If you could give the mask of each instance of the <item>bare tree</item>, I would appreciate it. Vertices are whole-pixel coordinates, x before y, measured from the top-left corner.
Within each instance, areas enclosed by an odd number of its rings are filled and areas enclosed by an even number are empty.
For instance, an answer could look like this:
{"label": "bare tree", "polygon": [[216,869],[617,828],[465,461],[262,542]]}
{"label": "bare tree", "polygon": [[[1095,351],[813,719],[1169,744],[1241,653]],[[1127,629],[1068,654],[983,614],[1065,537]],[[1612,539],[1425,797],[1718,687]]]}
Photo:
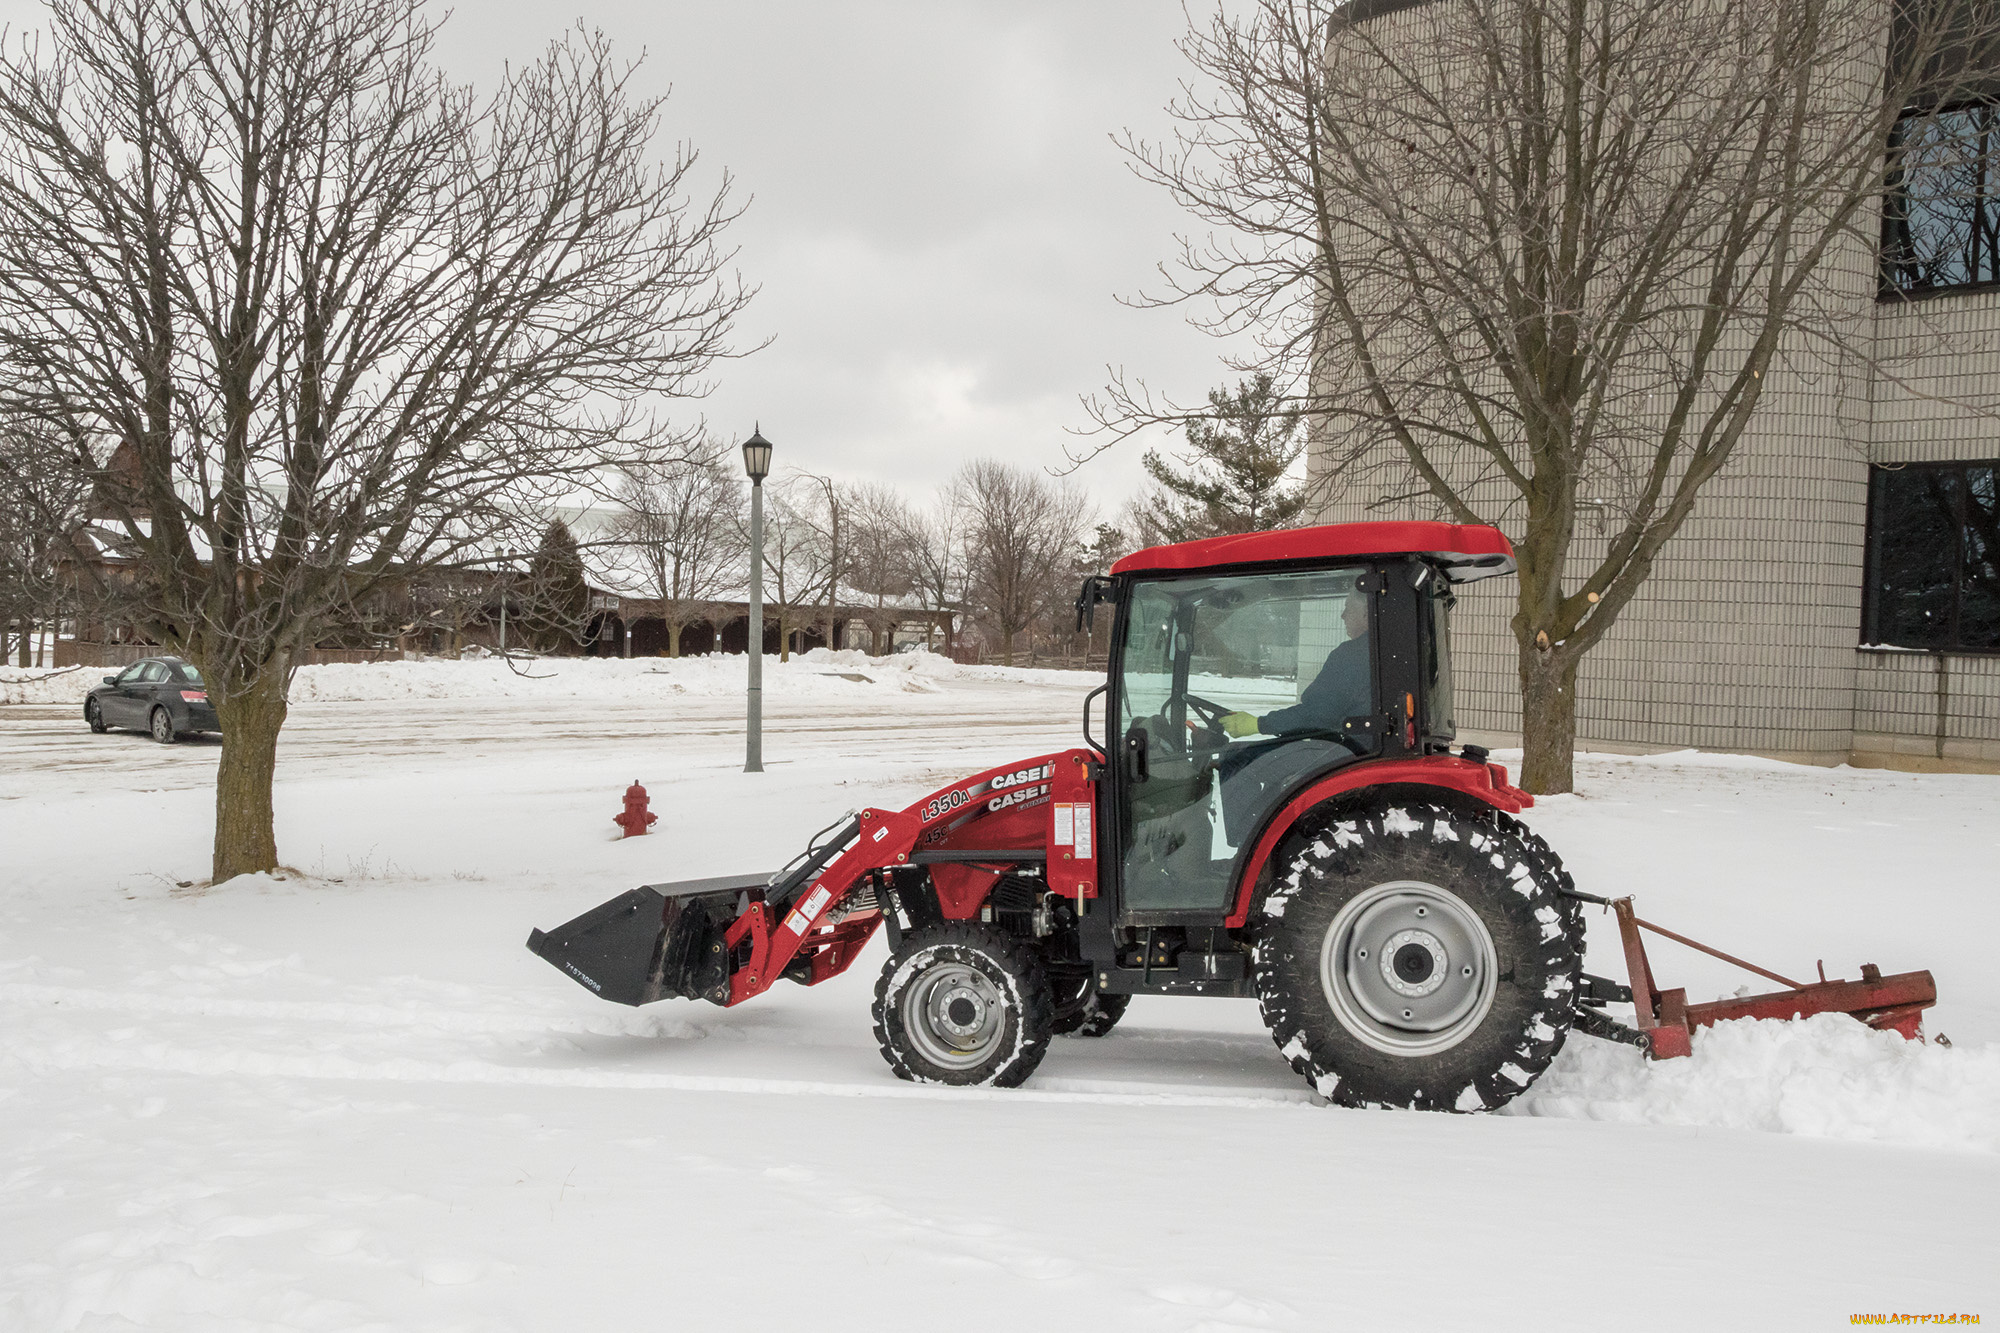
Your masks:
{"label": "bare tree", "polygon": [[878,482],[855,487],[850,498],[847,545],[846,584],[873,603],[863,618],[870,631],[870,653],[878,656],[893,650],[894,630],[904,621],[903,602],[913,587],[912,561],[905,537],[913,517],[908,502],[894,489]]}
{"label": "bare tree", "polygon": [[1069,575],[1077,546],[1091,519],[1089,501],[1066,482],[1056,482],[1041,474],[986,458],[965,464],[953,483],[957,499],[966,511],[969,582],[974,604],[990,621],[1001,642],[1003,663],[1013,666],[1016,636],[1032,627]]}
{"label": "bare tree", "polygon": [[652,449],[659,436],[620,403],[696,393],[746,295],[721,277],[724,200],[689,201],[690,153],[658,165],[650,157],[660,104],[630,94],[631,69],[615,62],[603,38],[578,31],[504,78],[489,98],[448,82],[430,60],[435,25],[420,0],[51,0],[49,33],[0,57],[0,344],[21,409],[66,439],[110,438],[137,455],[138,483],[116,508],[125,551],[136,563],[146,632],[200,665],[223,726],[213,863],[215,880],[278,865],[270,793],[290,671],[327,623],[371,588],[499,544],[534,545],[551,505]]}
{"label": "bare tree", "polygon": [[[1138,169],[1220,230],[1217,240],[1184,246],[1167,300],[1214,300],[1213,331],[1256,333],[1258,351],[1240,364],[1271,374],[1313,421],[1324,474],[1386,506],[1503,526],[1518,535],[1517,646],[1529,789],[1571,789],[1577,668],[1636,595],[1706,484],[1729,462],[1773,380],[1826,387],[1872,355],[1867,335],[1884,180],[1897,180],[1906,144],[1937,142],[1921,123],[1991,85],[2000,7],[1961,0],[1442,0],[1359,22],[1335,0],[1254,0],[1198,26],[1183,46],[1208,87],[1174,107],[1183,127],[1172,145],[1127,144]],[[1120,431],[1214,415],[1155,401],[1143,385],[1119,381],[1098,408],[1100,423]],[[1579,546],[1579,498],[1613,495],[1613,526],[1602,545]]]}
{"label": "bare tree", "polygon": [[[944,648],[948,654],[955,648],[956,618],[965,612],[968,598],[965,546],[966,512],[949,493],[939,496],[928,509],[906,509],[901,537],[913,591],[927,610],[942,613]],[[931,640],[927,629],[927,648]]]}
{"label": "bare tree", "polygon": [[[830,609],[822,602],[830,566],[825,519],[812,513],[813,504],[821,497],[824,479],[806,474],[795,474],[766,487],[764,528],[765,614],[777,623],[781,662],[789,659],[793,634],[823,621]],[[753,635],[752,652],[758,640]]]}
{"label": "bare tree", "polygon": [[845,623],[840,611],[842,590],[850,574],[853,488],[831,476],[801,471],[792,474],[787,486],[791,516],[811,531],[811,540],[802,540],[798,548],[802,597],[817,597],[821,605],[815,621],[829,647],[836,645],[838,623]]}
{"label": "bare tree", "polygon": [[76,610],[69,574],[71,546],[84,521],[90,488],[88,475],[76,465],[75,455],[67,443],[47,440],[31,422],[0,422],[0,546],[0,664],[6,660],[6,627],[10,622],[17,628],[17,661],[20,666],[53,665],[53,652],[63,620]]}
{"label": "bare tree", "polygon": [[653,461],[627,468],[618,482],[617,497],[624,511],[614,528],[614,559],[637,570],[645,582],[648,596],[659,603],[668,635],[669,656],[682,654],[681,635],[685,628],[714,614],[715,604],[735,596],[745,564],[744,489],[739,473],[729,465],[727,444],[707,439],[685,458]]}

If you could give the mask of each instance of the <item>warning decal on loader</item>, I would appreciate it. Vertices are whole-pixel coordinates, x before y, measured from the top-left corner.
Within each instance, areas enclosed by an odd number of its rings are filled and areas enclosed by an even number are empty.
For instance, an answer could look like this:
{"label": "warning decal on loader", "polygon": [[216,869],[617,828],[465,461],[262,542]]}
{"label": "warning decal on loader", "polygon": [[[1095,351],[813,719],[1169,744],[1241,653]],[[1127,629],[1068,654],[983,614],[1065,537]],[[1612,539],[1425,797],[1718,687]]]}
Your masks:
{"label": "warning decal on loader", "polygon": [[815,888],[786,920],[785,928],[803,936],[813,920],[832,897],[830,890],[822,886]]}
{"label": "warning decal on loader", "polygon": [[1059,846],[1073,846],[1077,860],[1088,859],[1092,854],[1092,808],[1089,802],[1058,802],[1053,807],[1053,821],[1052,842]]}

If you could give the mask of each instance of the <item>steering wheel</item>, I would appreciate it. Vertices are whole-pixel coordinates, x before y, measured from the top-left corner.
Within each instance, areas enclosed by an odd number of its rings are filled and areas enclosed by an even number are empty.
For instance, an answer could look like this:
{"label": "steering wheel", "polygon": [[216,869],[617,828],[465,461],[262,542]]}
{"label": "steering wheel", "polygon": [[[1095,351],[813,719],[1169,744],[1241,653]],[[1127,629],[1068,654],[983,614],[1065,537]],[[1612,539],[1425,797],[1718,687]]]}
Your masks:
{"label": "steering wheel", "polygon": [[[1365,758],[1373,756],[1374,750],[1361,740],[1344,732],[1320,727],[1287,733],[1296,736],[1307,736],[1328,740],[1342,745],[1358,757]],[[1219,739],[1224,736],[1221,718],[1236,710],[1227,709],[1213,702],[1190,693],[1183,696],[1186,702],[1200,714],[1206,729]],[[1195,730],[1195,724],[1189,723],[1190,730]]]}
{"label": "steering wheel", "polygon": [[1200,714],[1203,722],[1209,728],[1220,731],[1222,727],[1222,718],[1238,710],[1229,709],[1191,693],[1183,694],[1184,700]]}

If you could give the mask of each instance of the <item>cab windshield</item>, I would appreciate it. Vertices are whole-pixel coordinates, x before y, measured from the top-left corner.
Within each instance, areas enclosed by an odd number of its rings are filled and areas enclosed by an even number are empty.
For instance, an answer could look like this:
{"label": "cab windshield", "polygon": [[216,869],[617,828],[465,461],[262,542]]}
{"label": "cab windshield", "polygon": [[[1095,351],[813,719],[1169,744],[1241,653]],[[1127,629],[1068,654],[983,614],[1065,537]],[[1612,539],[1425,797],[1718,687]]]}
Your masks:
{"label": "cab windshield", "polygon": [[1372,713],[1373,693],[1367,595],[1358,588],[1361,571],[1344,571],[1223,577],[1140,584],[1132,594],[1120,695],[1122,730],[1149,719],[1156,721],[1167,748],[1186,752],[1202,744],[1340,730],[1347,719]]}
{"label": "cab windshield", "polygon": [[1125,778],[1121,803],[1124,898],[1129,912],[1226,909],[1234,857],[1268,810],[1302,777],[1353,758],[1373,743],[1356,741],[1345,724],[1376,712],[1370,596],[1359,587],[1364,570],[1344,570],[1163,580],[1137,584],[1130,594],[1118,698]]}

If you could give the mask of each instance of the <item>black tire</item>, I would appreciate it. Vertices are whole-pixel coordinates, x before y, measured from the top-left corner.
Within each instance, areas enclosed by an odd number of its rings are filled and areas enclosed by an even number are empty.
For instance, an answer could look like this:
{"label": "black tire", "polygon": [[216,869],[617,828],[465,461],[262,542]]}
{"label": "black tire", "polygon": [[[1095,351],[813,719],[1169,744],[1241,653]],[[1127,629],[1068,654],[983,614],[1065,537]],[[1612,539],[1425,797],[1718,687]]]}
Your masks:
{"label": "black tire", "polygon": [[106,733],[109,729],[103,720],[100,705],[95,698],[87,699],[84,712],[86,720],[92,732],[99,734]]}
{"label": "black tire", "polygon": [[155,741],[162,744],[171,744],[176,740],[179,733],[175,730],[170,712],[165,707],[155,706],[149,717],[149,731]]}
{"label": "black tire", "polygon": [[1558,893],[1567,931],[1580,960],[1584,954],[1586,945],[1586,926],[1583,901],[1572,896],[1575,887],[1573,879],[1560,858],[1543,838],[1517,817],[1496,811],[1494,821],[1501,831],[1520,840],[1537,862],[1535,873],[1553,883]]}
{"label": "black tire", "polygon": [[1051,1035],[1052,999],[1042,964],[1028,947],[997,928],[973,922],[949,922],[907,934],[882,971],[873,1006],[874,1030],[883,1056],[899,1079],[957,1086],[1017,1087],[1029,1077],[1045,1056]]}
{"label": "black tire", "polygon": [[1301,844],[1261,902],[1253,962],[1256,989],[1265,1021],[1282,1054],[1328,1100],[1343,1105],[1472,1112],[1498,1107],[1525,1090],[1555,1057],[1571,1024],[1581,963],[1549,860],[1492,821],[1414,802],[1385,810],[1341,811]]}
{"label": "black tire", "polygon": [[1101,1037],[1109,1033],[1123,1017],[1132,998],[1128,995],[1103,993],[1097,990],[1093,980],[1086,975],[1078,984],[1083,993],[1078,999],[1073,988],[1069,999],[1057,999],[1050,1029],[1055,1036]]}

